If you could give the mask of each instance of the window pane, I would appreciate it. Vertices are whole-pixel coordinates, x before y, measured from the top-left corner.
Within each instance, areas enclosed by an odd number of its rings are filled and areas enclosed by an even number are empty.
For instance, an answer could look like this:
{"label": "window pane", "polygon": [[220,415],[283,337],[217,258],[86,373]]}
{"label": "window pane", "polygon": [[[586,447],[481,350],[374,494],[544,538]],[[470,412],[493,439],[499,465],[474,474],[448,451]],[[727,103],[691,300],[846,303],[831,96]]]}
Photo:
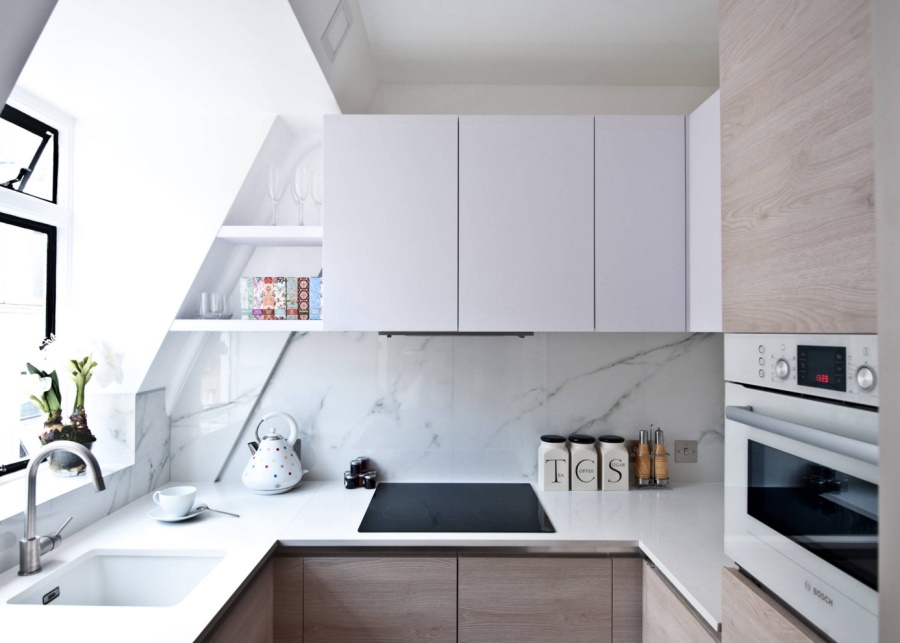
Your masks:
{"label": "window pane", "polygon": [[24,228],[0,221],[0,369],[3,373],[0,384],[0,464],[12,462],[19,458],[19,436],[24,424],[20,420],[35,414],[36,408],[26,402],[14,380],[25,368],[25,363],[36,354],[46,332],[48,234]]}
{"label": "window pane", "polygon": [[11,188],[53,202],[55,132],[52,128],[41,129],[41,123],[31,120],[31,130],[4,118],[0,118],[0,185],[17,178],[22,168],[29,168],[43,141],[42,133],[46,132],[50,137],[39,158],[37,164],[27,179],[25,188],[21,190],[21,182],[14,183]]}

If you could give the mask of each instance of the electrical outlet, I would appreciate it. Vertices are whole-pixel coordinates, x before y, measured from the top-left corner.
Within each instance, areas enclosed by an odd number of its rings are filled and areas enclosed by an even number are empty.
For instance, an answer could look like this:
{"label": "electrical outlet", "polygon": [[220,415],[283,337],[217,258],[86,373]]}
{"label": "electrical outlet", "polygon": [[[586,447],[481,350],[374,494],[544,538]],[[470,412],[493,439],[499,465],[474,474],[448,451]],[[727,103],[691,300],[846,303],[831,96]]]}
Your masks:
{"label": "electrical outlet", "polygon": [[675,463],[697,463],[698,459],[697,450],[698,452],[698,442],[695,440],[674,440],[675,458]]}

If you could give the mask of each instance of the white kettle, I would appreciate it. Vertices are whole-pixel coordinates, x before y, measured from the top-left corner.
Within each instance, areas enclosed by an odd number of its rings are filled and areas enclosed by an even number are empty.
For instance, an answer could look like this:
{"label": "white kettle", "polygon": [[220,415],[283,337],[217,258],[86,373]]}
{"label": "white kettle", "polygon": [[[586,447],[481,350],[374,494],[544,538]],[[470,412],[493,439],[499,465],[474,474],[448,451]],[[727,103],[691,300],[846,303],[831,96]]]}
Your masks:
{"label": "white kettle", "polygon": [[[257,442],[248,443],[252,456],[243,471],[242,481],[248,489],[260,494],[274,495],[288,491],[297,485],[305,472],[301,469],[300,459],[293,448],[298,436],[298,427],[296,421],[285,412],[272,412],[263,416],[256,430]],[[283,419],[288,424],[289,432],[287,439],[278,433],[274,427],[270,429],[261,436],[259,430],[263,423],[275,417]]]}

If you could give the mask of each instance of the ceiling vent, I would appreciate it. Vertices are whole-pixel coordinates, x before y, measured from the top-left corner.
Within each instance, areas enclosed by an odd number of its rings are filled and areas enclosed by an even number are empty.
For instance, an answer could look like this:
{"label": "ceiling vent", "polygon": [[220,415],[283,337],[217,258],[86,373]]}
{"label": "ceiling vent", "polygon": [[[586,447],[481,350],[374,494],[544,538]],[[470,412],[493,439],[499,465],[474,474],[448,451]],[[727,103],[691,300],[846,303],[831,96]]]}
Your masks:
{"label": "ceiling vent", "polygon": [[336,56],[346,39],[347,34],[352,24],[352,17],[350,9],[348,8],[346,0],[340,0],[321,38],[321,41],[325,52],[331,62],[334,62]]}

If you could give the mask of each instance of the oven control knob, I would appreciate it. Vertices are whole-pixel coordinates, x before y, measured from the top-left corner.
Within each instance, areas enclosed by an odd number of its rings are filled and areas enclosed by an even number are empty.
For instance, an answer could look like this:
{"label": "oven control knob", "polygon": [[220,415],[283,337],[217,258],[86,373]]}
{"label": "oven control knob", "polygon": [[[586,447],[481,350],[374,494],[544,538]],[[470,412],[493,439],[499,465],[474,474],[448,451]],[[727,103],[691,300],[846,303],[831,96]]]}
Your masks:
{"label": "oven control knob", "polygon": [[870,367],[862,366],[857,371],[856,378],[859,388],[864,391],[869,391],[873,389],[875,385],[875,373]]}
{"label": "oven control knob", "polygon": [[775,365],[775,374],[778,379],[782,381],[786,380],[790,373],[790,366],[787,361],[783,359],[779,359]]}

